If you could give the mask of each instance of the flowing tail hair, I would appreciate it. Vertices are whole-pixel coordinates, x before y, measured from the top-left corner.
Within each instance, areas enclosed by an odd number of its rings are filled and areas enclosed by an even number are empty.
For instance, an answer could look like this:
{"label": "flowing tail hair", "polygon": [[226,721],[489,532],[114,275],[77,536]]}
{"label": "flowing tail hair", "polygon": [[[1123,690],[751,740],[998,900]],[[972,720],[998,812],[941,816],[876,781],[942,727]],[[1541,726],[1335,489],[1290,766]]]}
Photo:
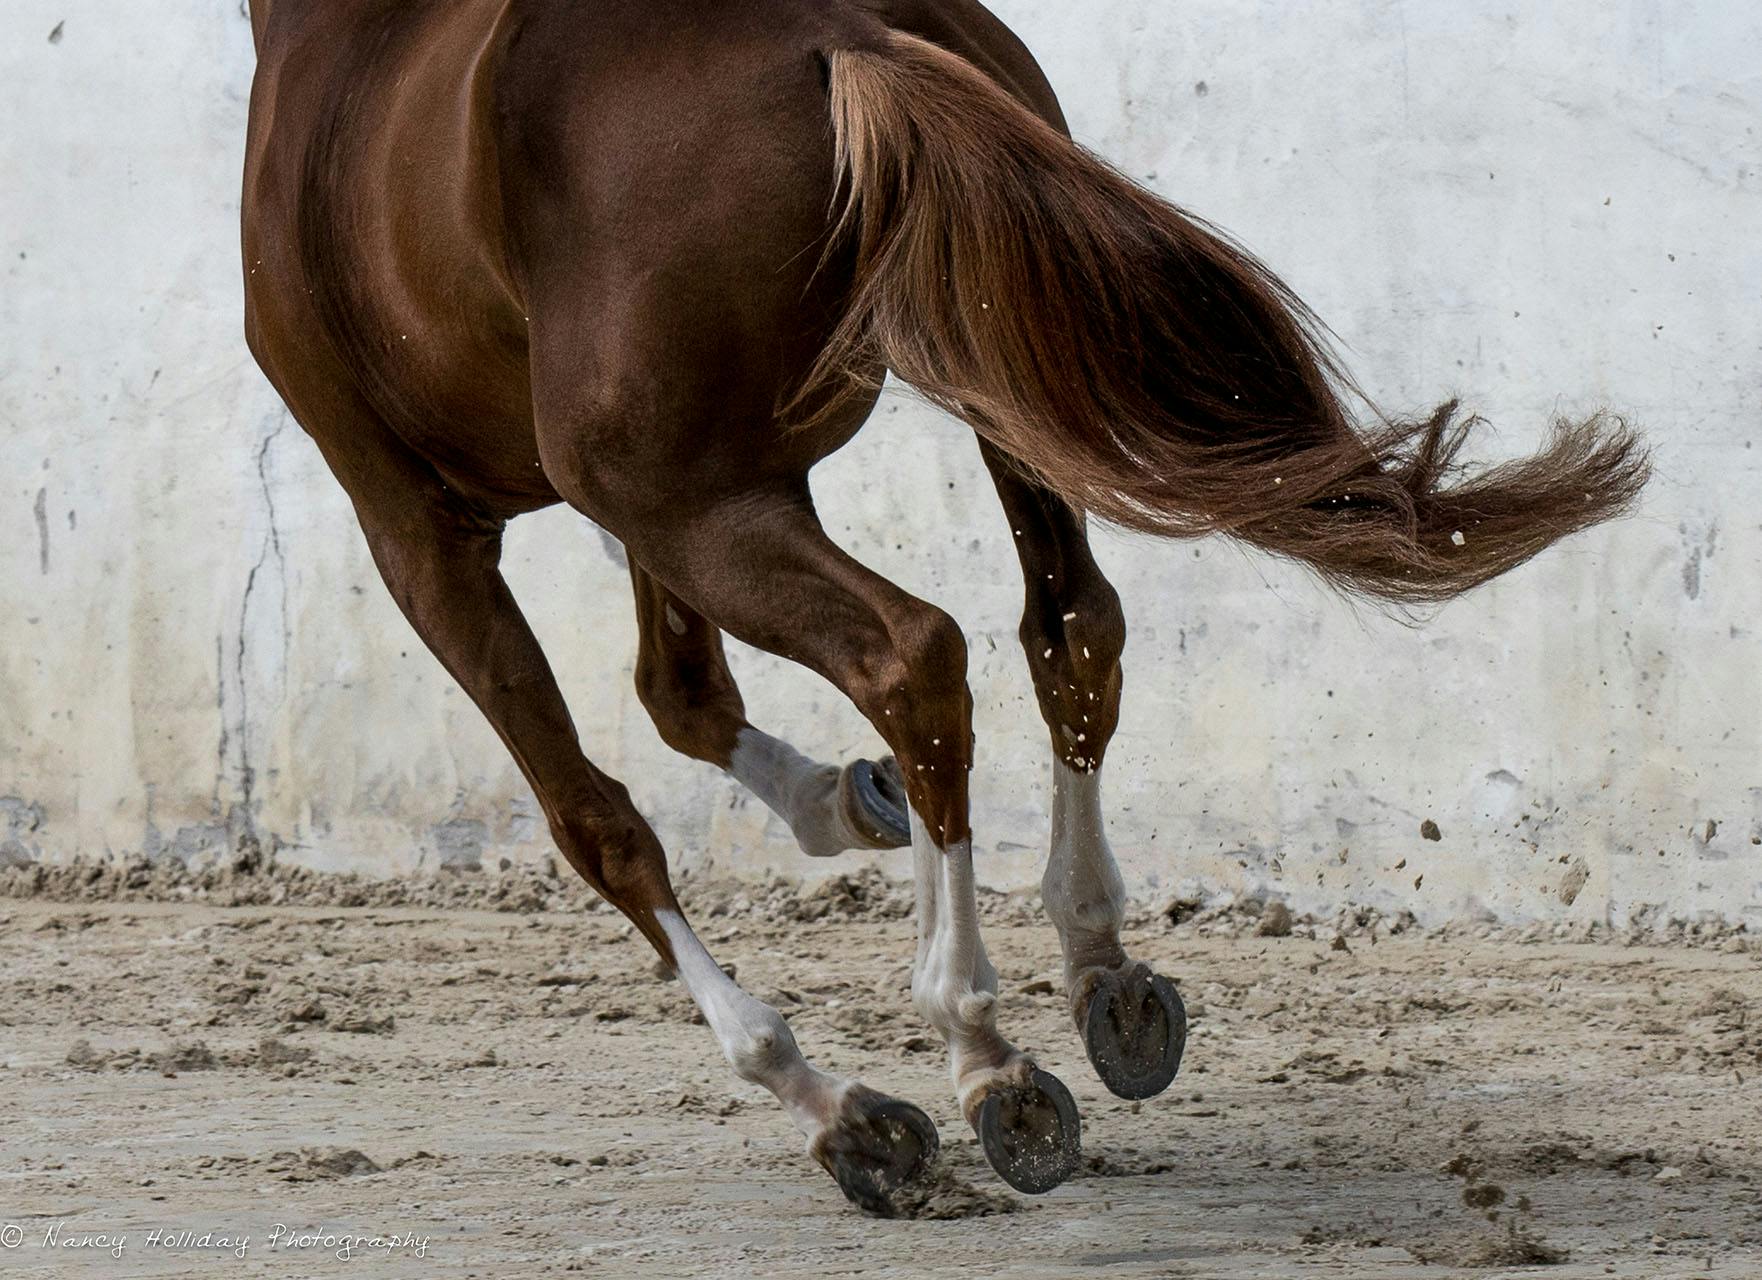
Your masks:
{"label": "flowing tail hair", "polygon": [[816,418],[876,384],[884,367],[957,416],[1073,506],[1134,530],[1175,537],[1223,533],[1305,563],[1342,590],[1410,606],[1447,600],[1518,565],[1560,538],[1616,515],[1632,502],[1650,474],[1646,450],[1623,421],[1605,415],[1557,424],[1541,453],[1466,477],[1454,463],[1476,420],[1459,418],[1454,401],[1423,419],[1356,425],[1344,401],[1361,399],[1304,303],[1268,269],[1205,222],[1146,191],[1034,114],[968,61],[931,43],[893,31],[878,45],[827,54],[840,201],[829,249],[855,255],[848,309],[788,410]]}

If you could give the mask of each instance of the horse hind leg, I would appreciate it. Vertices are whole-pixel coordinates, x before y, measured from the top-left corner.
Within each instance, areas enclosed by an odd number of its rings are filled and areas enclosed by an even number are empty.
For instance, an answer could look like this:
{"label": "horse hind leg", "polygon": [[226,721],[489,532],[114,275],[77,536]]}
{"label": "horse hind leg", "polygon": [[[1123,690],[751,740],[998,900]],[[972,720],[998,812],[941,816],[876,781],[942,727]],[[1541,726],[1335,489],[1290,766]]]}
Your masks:
{"label": "horse hind leg", "polygon": [[718,967],[686,921],[670,883],[665,852],[622,784],[597,769],[583,754],[567,708],[544,654],[499,571],[502,523],[477,513],[386,431],[363,417],[355,431],[339,434],[325,455],[353,500],[370,549],[392,595],[424,642],[485,714],[532,786],[562,854],[592,887],[627,916],[682,978],[738,1076],[772,1091],[807,1138],[809,1153],[834,1176],[848,1198],[870,1212],[889,1213],[892,1190],[919,1175],[938,1150],[935,1127],[918,1108],[814,1067],[803,1057],[788,1026],[776,1011],[744,992]]}
{"label": "horse hind leg", "polygon": [[1030,1194],[1050,1190],[1072,1174],[1080,1157],[1080,1121],[1068,1089],[1000,1034],[996,1013],[998,982],[979,935],[968,813],[968,772],[972,758],[971,701],[965,682],[965,641],[953,619],[855,562],[825,535],[802,485],[740,493],[655,529],[642,554],[700,602],[707,616],[730,633],[804,664],[840,687],[895,751],[906,783],[917,880],[919,936],[912,982],[913,1004],[945,1040],[959,1104],[995,1170],[1014,1187]]}
{"label": "horse hind leg", "polygon": [[1059,498],[1026,481],[987,444],[983,450],[1011,526],[1027,588],[1021,635],[1042,714],[1052,737],[1054,778],[1051,848],[1042,883],[1042,900],[1061,941],[1070,1010],[1097,1075],[1115,1095],[1136,1100],[1162,1093],[1176,1077],[1186,1042],[1186,1011],[1172,982],[1128,956],[1121,941],[1125,889],[1106,836],[1101,796],[1101,764],[1118,721],[1125,628],[1117,595],[1090,554],[1083,519]]}
{"label": "horse hind leg", "polygon": [[1125,890],[1104,831],[1098,764],[1080,771],[1056,760],[1051,850],[1042,885],[1042,900],[1059,933],[1064,957],[1069,1006],[1094,1070],[1112,1093],[1135,1101],[1162,1093],[1177,1075],[1185,1047],[1187,1023],[1184,1005],[1172,982],[1126,954],[1119,935]]}
{"label": "horse hind leg", "polygon": [[790,829],[804,854],[827,858],[847,851],[901,848],[909,843],[904,782],[895,758],[858,759],[842,767],[817,762],[747,722],[742,698],[725,658],[721,632],[631,559],[639,629],[639,652],[636,674],[638,695],[664,741],[676,750],[725,770],[761,799]]}

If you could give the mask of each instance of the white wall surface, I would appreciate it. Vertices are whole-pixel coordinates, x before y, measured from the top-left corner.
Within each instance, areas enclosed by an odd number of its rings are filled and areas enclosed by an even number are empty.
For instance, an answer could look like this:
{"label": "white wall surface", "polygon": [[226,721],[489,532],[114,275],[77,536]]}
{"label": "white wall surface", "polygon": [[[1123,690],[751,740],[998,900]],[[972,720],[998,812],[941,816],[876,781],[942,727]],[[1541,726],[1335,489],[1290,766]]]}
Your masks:
{"label": "white wall surface", "polygon": [[[1277,891],[1304,908],[1365,901],[1421,914],[1624,919],[1645,905],[1762,920],[1762,249],[1762,9],[1725,0],[1311,0],[997,0],[996,8],[1040,55],[1080,138],[1146,183],[1230,228],[1278,268],[1338,331],[1365,383],[1398,409],[1461,391],[1492,418],[1487,456],[1531,448],[1550,414],[1610,403],[1634,415],[1657,443],[1659,475],[1638,518],[1582,536],[1412,631],[1349,608],[1292,568],[1221,543],[1163,544],[1102,532],[1098,552],[1123,593],[1131,629],[1125,713],[1107,772],[1115,844],[1134,890]],[[0,13],[0,857],[122,853],[201,856],[248,831],[307,863],[395,872],[452,858],[537,857],[549,847],[532,799],[492,733],[407,629],[378,582],[342,496],[252,364],[241,337],[235,219],[252,43],[238,0],[9,0]],[[828,527],[854,553],[957,614],[968,631],[981,754],[974,795],[982,875],[1000,886],[1035,881],[1047,831],[1048,756],[1015,638],[1021,591],[1008,535],[965,427],[892,397],[863,436],[814,477]],[[593,758],[623,777],[680,861],[822,874],[723,777],[662,747],[630,692],[634,633],[625,575],[581,519],[553,510],[513,526],[509,576],[549,649]],[[788,664],[737,647],[733,659],[755,721],[825,759],[873,751],[875,736],[831,688]],[[1570,909],[1554,893],[1577,858],[1590,880]],[[1418,839],[1422,818],[1441,825],[1441,844]]]}

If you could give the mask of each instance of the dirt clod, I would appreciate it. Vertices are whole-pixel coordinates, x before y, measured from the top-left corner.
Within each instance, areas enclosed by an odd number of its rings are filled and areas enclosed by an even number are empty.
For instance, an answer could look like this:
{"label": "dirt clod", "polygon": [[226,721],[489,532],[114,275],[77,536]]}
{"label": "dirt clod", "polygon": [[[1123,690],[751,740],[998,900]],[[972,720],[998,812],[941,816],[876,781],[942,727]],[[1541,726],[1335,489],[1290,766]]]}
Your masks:
{"label": "dirt clod", "polygon": [[947,1157],[937,1161],[922,1177],[894,1190],[888,1197],[892,1217],[925,1220],[954,1220],[1017,1213],[1023,1206],[1017,1198],[1004,1192],[975,1184],[956,1171]]}
{"label": "dirt clod", "polygon": [[274,1037],[266,1037],[258,1044],[258,1059],[264,1067],[277,1067],[307,1062],[313,1058],[313,1051],[303,1046],[294,1045]]}
{"label": "dirt clod", "polygon": [[1469,1207],[1483,1210],[1493,1208],[1503,1203],[1507,1194],[1503,1187],[1496,1184],[1470,1182],[1462,1191],[1462,1202]]}
{"label": "dirt clod", "polygon": [[279,1151],[269,1157],[266,1171],[281,1176],[284,1181],[296,1182],[364,1176],[383,1172],[381,1166],[359,1150],[337,1146],[303,1147],[297,1151]]}
{"label": "dirt clod", "polygon": [[1286,937],[1291,934],[1293,925],[1293,915],[1284,902],[1273,901],[1268,903],[1263,910],[1255,932],[1257,936],[1268,937]]}
{"label": "dirt clod", "polygon": [[1569,906],[1573,904],[1588,881],[1590,872],[1588,865],[1583,858],[1576,858],[1564,875],[1558,889],[1558,897],[1563,904]]}

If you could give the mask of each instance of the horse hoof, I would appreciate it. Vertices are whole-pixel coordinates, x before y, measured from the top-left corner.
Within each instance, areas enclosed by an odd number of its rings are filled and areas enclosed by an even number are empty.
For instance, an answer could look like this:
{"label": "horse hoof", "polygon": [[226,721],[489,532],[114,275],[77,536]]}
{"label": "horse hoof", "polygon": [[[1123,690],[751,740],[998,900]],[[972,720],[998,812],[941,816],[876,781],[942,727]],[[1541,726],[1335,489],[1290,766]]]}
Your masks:
{"label": "horse hoof", "polygon": [[990,1092],[980,1105],[974,1125],[989,1164],[1010,1186],[1026,1194],[1043,1194],[1062,1184],[1076,1169],[1081,1151],[1080,1120],[1072,1095],[1056,1077],[1035,1067],[1025,1085],[1005,1086]]}
{"label": "horse hoof", "polygon": [[1090,1061],[1103,1084],[1118,1097],[1135,1100],[1153,1097],[1168,1088],[1178,1072],[1186,1041],[1187,1021],[1184,1006],[1172,982],[1138,963],[1125,972],[1107,971],[1099,977],[1083,1023],[1083,1036]]}
{"label": "horse hoof", "polygon": [[832,1174],[846,1198],[865,1212],[880,1217],[895,1217],[894,1192],[920,1178],[935,1160],[940,1147],[935,1125],[923,1111],[907,1102],[864,1089],[853,1093],[847,1102],[845,1115],[815,1143],[814,1157]]}
{"label": "horse hoof", "polygon": [[895,758],[888,756],[879,761],[858,760],[847,766],[840,780],[840,795],[846,819],[868,847],[886,849],[906,847],[911,841],[903,780]]}

